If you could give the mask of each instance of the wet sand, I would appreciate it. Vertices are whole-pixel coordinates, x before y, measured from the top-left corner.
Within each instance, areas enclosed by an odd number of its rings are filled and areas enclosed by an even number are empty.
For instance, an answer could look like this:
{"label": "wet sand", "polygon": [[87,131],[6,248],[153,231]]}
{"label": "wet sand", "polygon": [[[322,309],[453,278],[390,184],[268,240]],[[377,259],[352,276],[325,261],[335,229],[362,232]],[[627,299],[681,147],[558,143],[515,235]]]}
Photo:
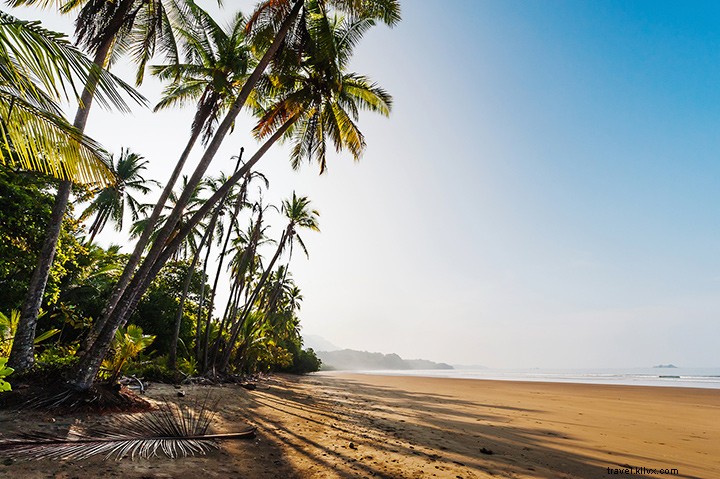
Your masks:
{"label": "wet sand", "polygon": [[[541,478],[674,477],[661,474],[661,469],[677,469],[677,477],[711,479],[720,477],[720,390],[699,389],[471,380],[331,373],[301,377],[278,375],[259,383],[255,392],[235,386],[213,387],[211,393],[220,400],[214,431],[231,432],[253,425],[259,429],[255,440],[225,441],[219,451],[193,458],[107,461],[96,458],[81,462],[0,460],[0,477],[61,478],[127,477],[132,478],[402,478]],[[85,428],[107,419],[101,416],[54,417],[44,413],[0,413],[0,432],[7,437],[20,430],[66,431],[73,422]],[[179,399],[173,386],[151,385],[146,396],[152,400],[192,401],[207,394],[208,387],[185,387],[186,396]]]}

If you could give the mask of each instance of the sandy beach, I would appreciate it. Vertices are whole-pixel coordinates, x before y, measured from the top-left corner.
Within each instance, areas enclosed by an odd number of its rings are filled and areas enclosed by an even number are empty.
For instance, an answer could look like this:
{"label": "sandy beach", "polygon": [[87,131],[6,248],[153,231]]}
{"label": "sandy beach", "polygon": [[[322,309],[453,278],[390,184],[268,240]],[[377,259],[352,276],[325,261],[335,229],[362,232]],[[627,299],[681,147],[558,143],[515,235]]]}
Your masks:
{"label": "sandy beach", "polygon": [[[97,458],[81,462],[0,460],[0,477],[55,478],[59,479],[102,477],[157,478],[349,478],[366,477],[397,478],[487,478],[492,477],[543,478],[667,477],[663,470],[677,469],[677,477],[711,479],[720,476],[720,390],[492,381],[328,373],[302,377],[277,375],[259,383],[253,392],[235,386],[213,387],[211,394],[220,400],[220,412],[214,423],[216,432],[232,432],[253,424],[259,429],[254,440],[225,441],[217,452],[192,458],[107,461]],[[27,430],[55,431],[61,434],[74,424],[84,428],[107,419],[102,416],[55,417],[46,413],[0,413],[0,430],[5,438]],[[151,385],[145,396],[157,402],[165,397],[189,402],[208,393],[208,387],[184,387],[185,398],[177,398],[177,390],[168,385]]]}

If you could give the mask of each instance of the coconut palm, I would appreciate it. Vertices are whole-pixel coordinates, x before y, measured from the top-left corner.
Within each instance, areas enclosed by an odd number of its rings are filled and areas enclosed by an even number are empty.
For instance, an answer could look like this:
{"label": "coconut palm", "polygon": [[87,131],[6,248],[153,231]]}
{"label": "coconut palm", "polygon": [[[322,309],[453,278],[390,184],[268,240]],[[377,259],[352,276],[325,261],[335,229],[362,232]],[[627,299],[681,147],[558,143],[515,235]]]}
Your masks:
{"label": "coconut palm", "polygon": [[247,200],[247,192],[249,184],[253,179],[258,178],[264,181],[265,188],[269,188],[269,183],[267,179],[263,174],[256,172],[249,172],[246,176],[235,199],[235,206],[233,211],[230,215],[230,223],[227,233],[223,242],[223,246],[220,252],[214,281],[211,290],[211,294],[208,307],[208,311],[205,326],[205,334],[202,351],[203,349],[202,369],[206,371],[208,364],[210,323],[211,323],[215,297],[220,277],[223,270],[224,260],[226,256],[233,231],[239,229],[237,219],[241,209],[248,205]]}
{"label": "coconut palm", "polygon": [[[227,29],[222,28],[203,10],[190,1],[187,5],[189,9],[183,25],[178,28],[179,38],[184,42],[185,62],[180,64],[176,58],[169,64],[152,67],[151,71],[161,79],[173,81],[164,89],[162,100],[155,106],[155,111],[192,102],[197,104],[189,139],[146,224],[153,228],[159,219],[166,203],[191,151],[201,133],[206,141],[212,134],[219,117],[234,101],[254,61],[245,41],[243,16],[238,12]],[[106,314],[96,323],[95,332],[99,333],[116,304],[141,258],[142,253],[150,240],[149,232],[155,230],[147,229],[148,233],[140,236],[126,268],[107,306]]]}
{"label": "coconut palm", "polygon": [[[319,135],[314,147],[294,150],[292,164],[297,167],[304,155],[312,155],[320,165],[321,171],[325,170],[325,142],[329,136],[338,150],[347,148],[357,161],[365,147],[364,139],[351,118],[356,118],[362,108],[388,115],[391,105],[391,97],[381,88],[356,74],[337,74],[345,66],[359,34],[368,24],[367,18],[348,21],[330,20],[322,16],[315,16],[313,23],[327,22],[332,33],[325,41],[332,39],[334,50],[340,52],[342,61],[332,63],[327,60],[328,56],[324,54],[318,59],[309,58],[301,72],[295,75],[284,75],[281,79],[274,77],[264,80],[262,86],[265,93],[272,91],[279,96],[279,100],[265,111],[255,131],[260,138],[272,134],[255,155],[199,209],[194,219],[190,220],[186,228],[195,221],[200,221],[241,177],[240,172],[255,164],[270,147],[284,136],[296,132],[303,135],[301,144],[307,143],[306,126],[317,122],[330,131]],[[142,280],[149,284],[152,274],[146,273],[145,277],[136,278],[136,292],[147,286],[137,286]],[[161,259],[149,269],[157,271],[166,259]],[[332,70],[325,73],[315,73],[315,69],[320,67]],[[171,240],[166,248],[168,252],[177,246]],[[180,238],[186,233],[181,229],[176,238]],[[334,79],[330,84],[322,82],[327,78]],[[132,309],[129,302],[126,306],[128,311]],[[166,251],[163,256],[170,258]],[[314,128],[316,132],[324,130]]]}
{"label": "coconut palm", "polygon": [[[116,1],[94,0],[70,0],[64,1],[42,0],[10,0],[10,5],[39,5],[45,7],[55,3],[63,13],[78,11],[75,33],[77,41],[91,52],[95,69],[86,77],[73,125],[80,132],[84,131],[92,104],[99,87],[99,77],[96,72],[110,65],[111,61],[128,50],[140,66],[136,80],[141,84],[145,65],[154,52],[158,40],[162,50],[171,56],[177,57],[177,47],[172,35],[171,16],[178,16],[182,11],[178,0],[120,0]],[[70,197],[71,185],[70,181],[62,181],[59,185],[45,240],[39,256],[38,265],[31,278],[27,296],[23,309],[23,320],[19,331],[20,341],[16,341],[10,360],[16,369],[27,370],[33,363],[33,337],[38,314],[58,240],[61,222]]]}
{"label": "coconut palm", "polygon": [[[252,24],[248,25],[247,31],[253,30],[256,25],[262,24],[264,32],[268,31],[267,27],[275,25],[279,27],[273,30],[274,38],[255,68],[252,74],[247,78],[235,100],[217,129],[214,135],[190,180],[190,186],[199,183],[222,142],[264,71],[285,41],[290,31],[294,31],[293,37],[307,28],[303,19],[308,15],[299,15],[302,10],[310,10],[324,19],[324,1],[308,0],[294,2],[274,0],[260,5],[258,12],[254,15]],[[379,18],[391,25],[399,19],[399,5],[397,0],[353,0],[344,2],[329,2],[341,9],[374,20]],[[159,247],[148,253],[143,265],[136,274],[137,278],[131,291],[123,301],[124,305],[118,316],[126,315],[129,306],[142,288],[140,287],[162,252]],[[134,254],[128,265],[134,268],[139,260],[139,255]],[[170,235],[171,229],[169,225],[160,236],[166,239]],[[113,298],[110,307],[115,308],[118,298]],[[246,165],[243,170],[243,175],[251,169],[251,165]],[[178,219],[181,211],[180,207],[173,214]],[[265,152],[266,148],[261,148],[260,157]],[[181,204],[189,197],[179,199]],[[105,335],[109,339],[109,330]],[[278,132],[278,139],[283,133]],[[124,283],[120,289],[125,289]],[[121,321],[115,317],[115,322]],[[235,181],[239,181],[240,175]],[[273,14],[268,16],[269,11]]]}
{"label": "coconut palm", "polygon": [[92,243],[96,235],[103,230],[109,219],[114,223],[116,231],[122,231],[126,209],[129,209],[133,221],[139,220],[142,206],[131,193],[136,191],[146,196],[151,190],[150,185],[159,185],[155,180],[147,180],[141,175],[149,162],[142,156],[132,152],[128,149],[123,148],[116,163],[112,156],[110,160],[110,166],[117,179],[116,184],[102,189],[81,215],[81,221],[95,215],[88,231],[90,235],[88,242]]}
{"label": "coconut palm", "polygon": [[235,327],[237,316],[240,311],[242,296],[245,295],[245,303],[249,297],[250,287],[255,277],[260,276],[262,269],[262,259],[257,252],[259,246],[272,241],[264,235],[267,228],[263,221],[265,211],[273,206],[263,207],[260,201],[253,206],[253,210],[257,212],[257,216],[246,232],[238,231],[230,252],[234,253],[230,263],[232,283],[231,290],[212,350],[208,364],[216,364],[218,360],[218,354],[226,328],[231,330]]}
{"label": "coconut palm", "polygon": [[[107,96],[107,73],[101,71],[105,64],[96,53],[94,62],[85,62],[90,68],[78,72],[71,64],[62,65],[62,56],[43,55],[43,51],[28,43],[29,32],[35,28],[35,39],[46,36],[45,47],[53,44],[53,37],[41,31],[36,23],[26,23],[23,27],[13,30],[12,22],[5,22],[5,55],[11,50],[16,56],[25,48],[25,55],[30,58],[31,71],[37,79],[50,78],[55,75],[80,75],[85,83],[79,102],[81,106],[71,128],[60,128],[70,134],[64,139],[71,138],[75,149],[81,151],[78,147],[80,143],[86,143],[86,147],[90,145],[82,136],[87,118],[87,113],[95,95],[102,102],[120,105],[118,91],[111,91]],[[54,258],[61,223],[68,203],[71,187],[70,179],[64,179],[59,184],[44,243],[38,257],[38,264],[30,279],[27,295],[22,310],[22,316],[9,361],[16,370],[24,371],[34,363],[33,350],[35,330],[38,314],[51,265]],[[27,142],[12,133],[18,129],[33,135],[37,141],[54,130],[48,126],[54,118],[37,109],[32,120],[28,106],[33,104],[14,101],[8,109],[5,119],[5,143],[10,142],[18,158],[32,154],[35,162],[52,164],[52,153],[47,153],[44,157],[28,146],[33,142]],[[60,148],[57,153],[69,152],[68,159],[58,171],[65,169],[64,178],[70,178],[73,173],[72,164],[77,164],[78,154],[72,155],[72,149]],[[47,146],[62,137],[57,137],[42,145]],[[18,112],[18,116],[9,121],[10,113]],[[62,42],[60,37],[55,37],[57,47]],[[85,177],[93,167],[83,169]],[[13,69],[6,65],[2,68],[7,72]],[[26,85],[19,83],[13,86],[22,88]],[[55,53],[61,54],[63,49],[56,49]],[[32,95],[32,100],[37,100],[40,96]],[[42,127],[32,130],[33,125]],[[26,89],[22,93],[31,91]]]}

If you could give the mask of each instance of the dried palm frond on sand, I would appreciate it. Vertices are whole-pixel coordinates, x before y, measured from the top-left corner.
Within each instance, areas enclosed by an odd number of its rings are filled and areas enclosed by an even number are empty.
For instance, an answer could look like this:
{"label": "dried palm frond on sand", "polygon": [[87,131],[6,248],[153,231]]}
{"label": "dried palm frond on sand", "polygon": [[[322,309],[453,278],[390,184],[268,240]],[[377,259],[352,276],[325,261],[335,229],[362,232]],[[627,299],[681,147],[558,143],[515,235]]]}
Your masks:
{"label": "dried palm frond on sand", "polygon": [[255,428],[249,428],[239,432],[219,434],[208,434],[210,425],[216,413],[210,408],[207,396],[203,402],[194,407],[185,405],[181,406],[166,401],[161,407],[148,413],[118,416],[111,418],[107,425],[89,430],[81,430],[74,426],[70,428],[65,438],[41,433],[27,433],[17,438],[0,440],[0,455],[17,459],[48,459],[81,460],[97,455],[104,455],[106,459],[113,458],[117,460],[127,457],[133,458],[148,458],[162,454],[171,458],[182,457],[205,453],[220,446],[217,441],[231,439],[247,439],[255,437]]}

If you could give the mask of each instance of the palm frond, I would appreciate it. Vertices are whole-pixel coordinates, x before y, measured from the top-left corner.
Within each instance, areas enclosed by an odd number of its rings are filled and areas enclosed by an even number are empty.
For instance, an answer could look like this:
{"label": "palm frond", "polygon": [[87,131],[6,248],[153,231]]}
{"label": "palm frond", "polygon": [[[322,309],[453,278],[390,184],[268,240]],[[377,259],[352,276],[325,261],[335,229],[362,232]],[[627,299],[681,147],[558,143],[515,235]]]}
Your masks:
{"label": "palm frond", "polygon": [[0,146],[0,163],[37,171],[82,183],[92,183],[104,186],[114,184],[116,179],[108,163],[107,155],[96,142],[83,135],[63,118],[38,108],[20,98],[8,95],[0,88]]}
{"label": "palm frond", "polygon": [[206,399],[197,407],[183,407],[167,402],[158,410],[143,414],[118,417],[111,425],[103,429],[88,431],[82,431],[72,428],[66,437],[56,437],[46,434],[28,434],[16,439],[7,439],[0,441],[0,451],[4,456],[19,459],[29,459],[82,460],[99,455],[104,455],[106,459],[114,458],[118,460],[127,457],[131,459],[156,457],[162,455],[172,458],[204,454],[211,450],[219,447],[218,440],[254,438],[256,428],[249,428],[241,432],[218,434],[208,434],[210,424],[215,415],[211,410]]}

